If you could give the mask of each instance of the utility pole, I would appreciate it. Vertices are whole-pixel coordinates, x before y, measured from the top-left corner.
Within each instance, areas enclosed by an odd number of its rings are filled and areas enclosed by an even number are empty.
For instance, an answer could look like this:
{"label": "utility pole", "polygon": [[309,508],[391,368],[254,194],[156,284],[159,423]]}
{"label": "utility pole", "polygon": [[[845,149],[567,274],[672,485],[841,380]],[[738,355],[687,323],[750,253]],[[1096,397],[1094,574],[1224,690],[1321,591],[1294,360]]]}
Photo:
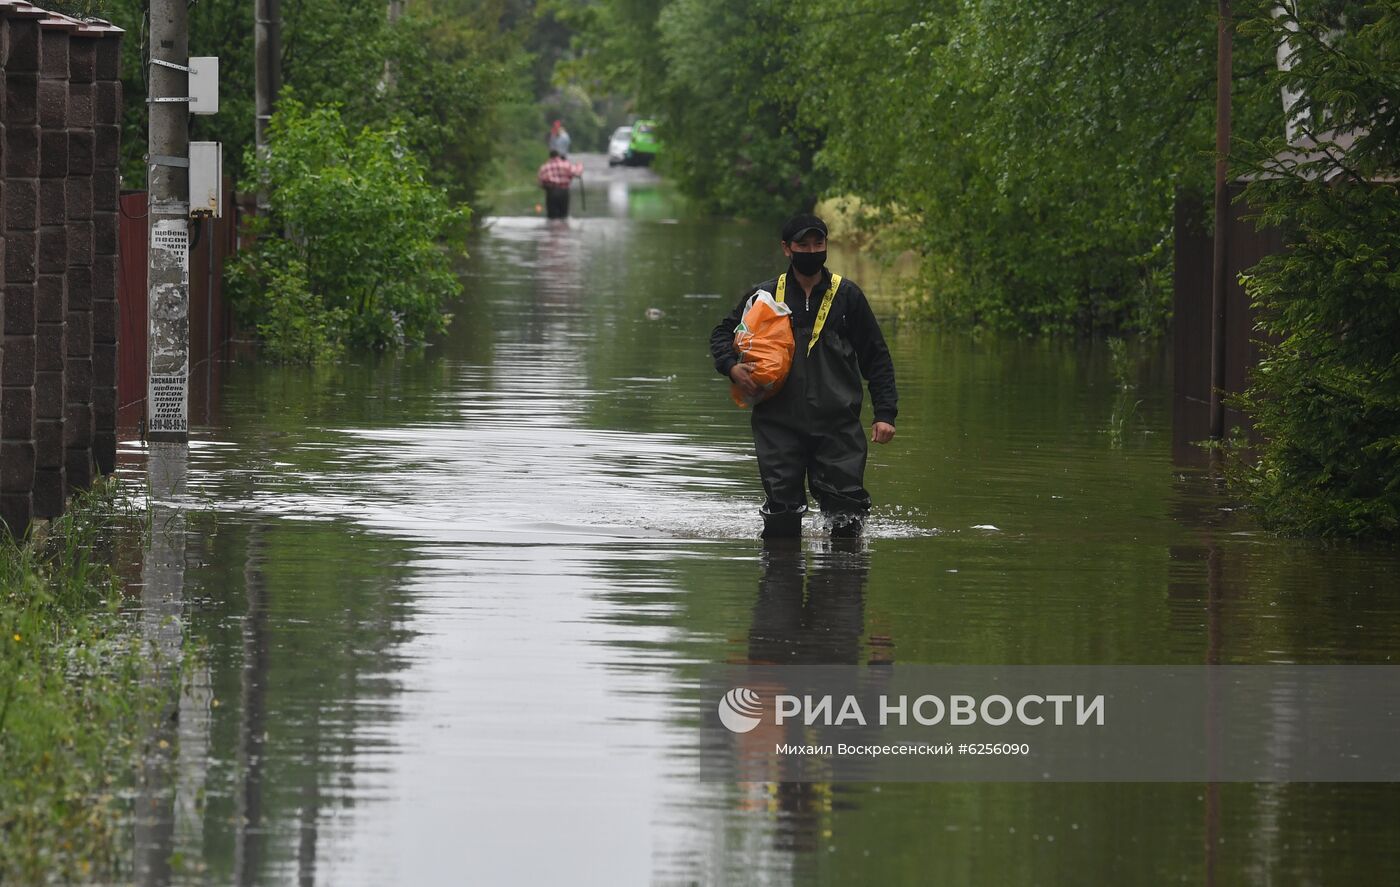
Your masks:
{"label": "utility pole", "polygon": [[[281,29],[280,0],[255,0],[255,64],[256,94],[255,143],[258,158],[264,158],[267,148],[267,129],[281,84]],[[266,182],[260,180],[257,196],[259,214],[266,214],[269,208],[268,188]]]}
{"label": "utility pole", "polygon": [[189,99],[187,0],[150,0],[150,52],[148,112],[148,343],[147,440],[182,443],[188,440],[189,308],[188,288],[189,148],[188,127]]}
{"label": "utility pole", "polygon": [[1228,282],[1227,256],[1229,215],[1228,160],[1231,137],[1231,101],[1233,24],[1230,0],[1218,0],[1217,99],[1215,188],[1214,199],[1214,232],[1211,327],[1210,436],[1211,440],[1222,440],[1224,435],[1224,414],[1223,391],[1225,383],[1226,341],[1226,302]]}
{"label": "utility pole", "polygon": [[[145,648],[158,654],[154,684],[176,674],[183,640],[182,621],[186,526],[182,504],[188,463],[189,302],[189,155],[188,119],[191,101],[187,0],[149,0],[149,18],[147,187],[148,191],[148,332],[146,422],[151,523],[142,558],[142,632]],[[167,762],[149,758],[136,778],[141,815],[136,821],[138,855],[134,865],[138,883],[166,883],[171,877],[170,853],[173,849],[175,800]],[[170,703],[145,738],[150,747],[169,747],[178,741],[180,706]]]}

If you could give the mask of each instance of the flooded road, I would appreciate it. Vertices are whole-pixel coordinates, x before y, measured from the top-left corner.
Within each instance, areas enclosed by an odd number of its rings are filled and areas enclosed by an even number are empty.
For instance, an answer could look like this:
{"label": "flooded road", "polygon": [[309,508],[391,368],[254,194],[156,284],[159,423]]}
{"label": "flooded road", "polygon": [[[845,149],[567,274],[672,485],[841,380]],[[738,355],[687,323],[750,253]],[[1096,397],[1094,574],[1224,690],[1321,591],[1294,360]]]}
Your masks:
{"label": "flooded road", "polygon": [[[211,424],[192,433],[183,495],[154,502],[182,516],[163,523],[182,568],[131,579],[131,595],[173,595],[181,639],[204,651],[181,704],[178,752],[137,801],[162,826],[141,831],[144,882],[191,884],[817,884],[1382,883],[1400,867],[1400,789],[1393,785],[1001,784],[736,785],[702,777],[696,752],[696,668],[724,662],[1047,664],[1388,663],[1400,648],[1396,554],[1272,539],[1230,512],[1202,471],[1173,464],[1166,348],[977,339],[897,325],[879,288],[880,271],[834,249],[830,265],[863,283],[885,322],[901,390],[898,438],[872,453],[866,481],[877,503],[864,546],[840,552],[813,532],[796,551],[765,553],[756,540],[760,495],[748,426],[707,357],[707,333],[745,285],[774,273],[781,254],[767,227],[694,216],[645,170],[608,170],[593,159],[566,225],[535,215],[533,191],[502,198],[462,268],[465,289],[449,333],[424,351],[307,370],[241,364],[228,368]],[[130,440],[122,458],[138,470],[145,452]]]}

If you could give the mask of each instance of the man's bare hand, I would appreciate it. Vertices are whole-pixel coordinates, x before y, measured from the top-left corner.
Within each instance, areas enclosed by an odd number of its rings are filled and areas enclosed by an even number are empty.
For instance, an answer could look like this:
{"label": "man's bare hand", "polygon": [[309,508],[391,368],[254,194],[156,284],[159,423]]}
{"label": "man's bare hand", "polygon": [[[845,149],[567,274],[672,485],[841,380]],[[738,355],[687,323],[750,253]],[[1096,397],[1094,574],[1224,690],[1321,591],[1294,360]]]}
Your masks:
{"label": "man's bare hand", "polygon": [[892,440],[895,434],[895,427],[888,423],[878,421],[873,424],[871,440],[876,443],[883,444],[887,443]]}
{"label": "man's bare hand", "polygon": [[750,367],[743,363],[736,363],[731,369],[729,375],[731,379],[744,395],[752,397],[757,395],[759,391],[757,384],[752,380]]}

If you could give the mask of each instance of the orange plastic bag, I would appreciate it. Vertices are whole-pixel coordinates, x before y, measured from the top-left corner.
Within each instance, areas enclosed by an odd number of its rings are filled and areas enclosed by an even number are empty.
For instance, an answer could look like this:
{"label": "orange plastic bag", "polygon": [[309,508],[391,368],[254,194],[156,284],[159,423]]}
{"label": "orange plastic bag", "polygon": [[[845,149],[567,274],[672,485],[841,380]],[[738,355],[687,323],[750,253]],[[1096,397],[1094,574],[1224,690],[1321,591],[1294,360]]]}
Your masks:
{"label": "orange plastic bag", "polygon": [[795,345],[790,320],[791,310],[786,304],[780,303],[766,290],[757,290],[746,305],[742,320],[734,333],[734,346],[742,362],[750,367],[752,380],[759,386],[758,394],[751,397],[744,394],[737,385],[731,385],[731,397],[740,408],[750,407],[769,398],[780,391],[792,367]]}

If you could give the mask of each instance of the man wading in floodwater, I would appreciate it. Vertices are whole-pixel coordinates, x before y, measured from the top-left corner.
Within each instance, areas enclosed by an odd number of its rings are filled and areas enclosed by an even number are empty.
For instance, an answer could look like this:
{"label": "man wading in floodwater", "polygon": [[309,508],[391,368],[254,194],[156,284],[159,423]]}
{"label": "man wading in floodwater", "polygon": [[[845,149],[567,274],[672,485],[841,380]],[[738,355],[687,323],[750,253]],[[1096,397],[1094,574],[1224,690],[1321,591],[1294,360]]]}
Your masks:
{"label": "man wading in floodwater", "polygon": [[549,158],[538,170],[537,179],[545,194],[547,217],[551,219],[567,218],[569,213],[570,188],[573,178],[582,176],[583,168],[581,164],[571,163],[557,151],[551,150]]}
{"label": "man wading in floodwater", "polygon": [[764,539],[800,535],[802,515],[807,511],[807,485],[832,524],[832,535],[859,535],[872,501],[862,483],[868,448],[861,423],[862,377],[868,382],[874,414],[870,440],[884,445],[894,437],[897,395],[893,363],[877,321],[860,287],[825,269],[827,228],[822,219],[808,213],[790,217],[781,230],[781,246],[790,263],[786,273],[749,289],[732,312],[713,329],[710,342],[715,368],[748,396],[759,392],[734,347],[735,328],[742,319],[747,301],[758,289],[766,290],[791,309],[791,324],[796,347],[791,370],[779,393],[753,406],[752,423],[760,475],[767,496],[761,510],[765,522]]}

